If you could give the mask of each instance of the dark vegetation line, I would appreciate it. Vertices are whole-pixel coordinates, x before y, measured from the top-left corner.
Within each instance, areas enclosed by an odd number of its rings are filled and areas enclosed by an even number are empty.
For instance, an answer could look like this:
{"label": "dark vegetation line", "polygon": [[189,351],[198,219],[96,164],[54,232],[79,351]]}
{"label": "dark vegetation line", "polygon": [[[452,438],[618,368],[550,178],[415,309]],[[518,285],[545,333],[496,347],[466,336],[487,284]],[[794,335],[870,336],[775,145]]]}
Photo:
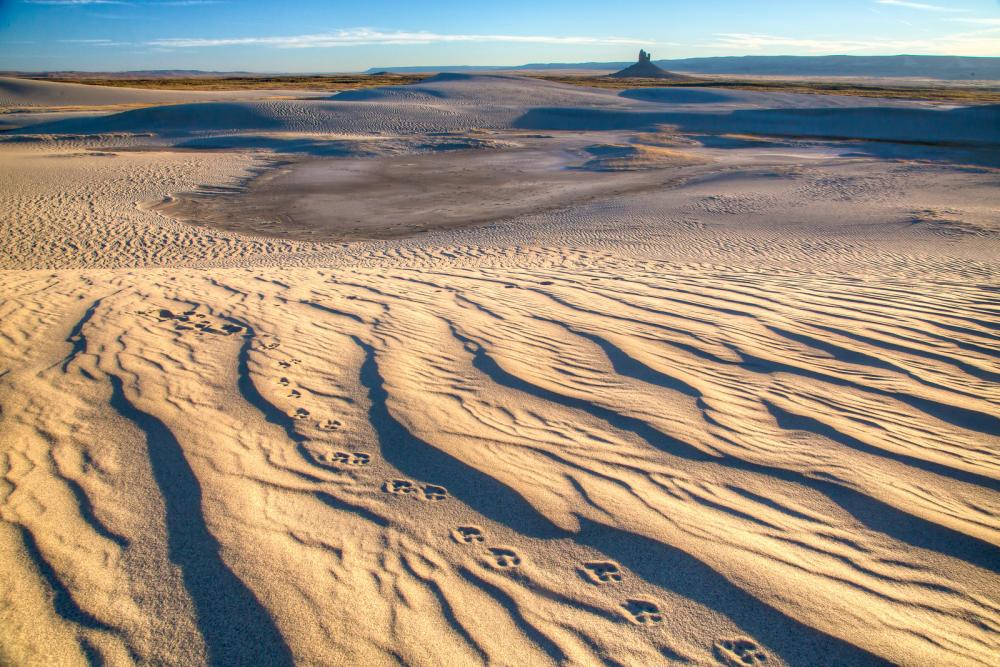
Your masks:
{"label": "dark vegetation line", "polygon": [[[628,89],[658,87],[721,88],[766,91],[940,101],[1000,102],[1000,91],[996,87],[944,85],[940,86],[868,84],[827,80],[796,79],[693,78],[682,81],[671,81],[660,79],[622,78],[588,75],[557,75],[518,70],[510,74],[565,84],[611,89]],[[312,75],[211,77],[166,77],[148,78],[29,76],[23,78],[49,81],[128,88],[176,90],[208,90],[213,91],[267,89],[313,91],[333,91],[418,83],[434,75],[430,73],[382,74]],[[483,74],[501,74],[505,72],[492,71]]]}
{"label": "dark vegetation line", "polygon": [[106,77],[89,78],[34,76],[24,78],[48,81],[127,88],[174,90],[201,90],[212,91],[264,89],[314,91],[333,91],[390,85],[401,85],[418,82],[431,76],[430,74],[408,74],[404,75],[388,74],[386,75],[294,76],[187,77],[128,78]]}

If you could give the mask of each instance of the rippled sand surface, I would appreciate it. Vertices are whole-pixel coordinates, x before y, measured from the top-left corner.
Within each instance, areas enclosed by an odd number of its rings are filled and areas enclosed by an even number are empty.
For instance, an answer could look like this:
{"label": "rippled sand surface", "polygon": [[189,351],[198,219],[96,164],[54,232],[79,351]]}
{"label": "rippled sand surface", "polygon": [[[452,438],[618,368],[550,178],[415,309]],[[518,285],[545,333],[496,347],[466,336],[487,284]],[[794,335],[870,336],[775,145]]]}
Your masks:
{"label": "rippled sand surface", "polygon": [[[1000,651],[1000,196],[1000,177],[977,141],[944,147],[722,137],[728,131],[632,129],[633,103],[603,92],[566,94],[561,87],[550,85],[545,113],[560,118],[591,103],[623,116],[614,128],[550,129],[530,147],[559,157],[561,173],[595,179],[588,133],[613,132],[615,146],[678,145],[697,159],[629,162],[629,150],[614,151],[615,179],[632,168],[643,187],[569,200],[549,210],[382,241],[310,241],[174,219],[155,208],[166,197],[209,189],[236,193],[274,158],[221,134],[226,150],[177,150],[192,137],[109,129],[121,115],[104,116],[66,133],[28,127],[0,147],[0,487],[0,662],[13,664],[632,665],[990,665]],[[537,110],[505,80],[446,78],[424,98],[419,86],[361,93],[324,111],[329,133],[344,132],[337,117],[397,125],[386,159],[441,149],[425,128],[442,114],[469,136],[483,136],[469,119],[494,119],[503,142],[485,149],[505,155]],[[315,134],[281,150],[316,155]],[[783,110],[823,101],[768,101]]]}

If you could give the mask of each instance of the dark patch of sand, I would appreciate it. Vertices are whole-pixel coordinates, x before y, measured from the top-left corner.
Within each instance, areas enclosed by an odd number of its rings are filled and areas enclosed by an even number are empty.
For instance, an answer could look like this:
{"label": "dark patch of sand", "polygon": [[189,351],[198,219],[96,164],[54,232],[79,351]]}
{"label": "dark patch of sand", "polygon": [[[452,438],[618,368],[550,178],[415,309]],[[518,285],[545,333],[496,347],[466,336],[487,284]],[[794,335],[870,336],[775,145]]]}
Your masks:
{"label": "dark patch of sand", "polygon": [[399,238],[435,230],[484,224],[527,214],[559,209],[579,202],[669,186],[683,180],[694,169],[690,165],[642,173],[601,173],[569,168],[590,157],[581,151],[594,137],[576,134],[560,139],[559,151],[538,144],[547,139],[529,139],[516,149],[454,151],[373,158],[298,158],[258,175],[241,188],[183,193],[153,207],[172,218],[215,228],[281,238],[312,241],[344,241]]}

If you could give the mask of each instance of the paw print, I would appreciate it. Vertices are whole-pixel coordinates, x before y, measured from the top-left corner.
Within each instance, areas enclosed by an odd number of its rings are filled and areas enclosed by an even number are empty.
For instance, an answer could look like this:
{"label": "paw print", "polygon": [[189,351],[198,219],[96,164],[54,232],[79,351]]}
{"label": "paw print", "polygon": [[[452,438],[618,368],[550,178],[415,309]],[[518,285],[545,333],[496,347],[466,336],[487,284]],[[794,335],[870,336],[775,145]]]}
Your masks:
{"label": "paw print", "polygon": [[717,658],[726,665],[732,667],[759,667],[768,664],[768,655],[751,640],[744,638],[718,640],[714,644],[714,652]]}
{"label": "paw print", "polygon": [[336,452],[330,457],[334,462],[346,465],[350,465],[361,466],[370,464],[370,455],[363,452]]}
{"label": "paw print", "polygon": [[448,497],[448,492],[445,488],[440,486],[427,484],[422,487],[423,497],[425,500],[432,501],[438,501],[443,500]]}
{"label": "paw print", "polygon": [[308,418],[310,413],[306,409],[302,408],[298,408],[290,415],[293,419],[300,420],[304,420]]}
{"label": "paw print", "polygon": [[622,574],[620,569],[617,564],[610,562],[589,562],[583,564],[582,568],[584,573],[590,581],[596,584],[600,584],[618,582],[622,581]]}
{"label": "paw print", "polygon": [[386,481],[383,485],[382,490],[385,492],[397,495],[413,495],[418,492],[418,488],[414,483],[407,480],[401,480],[397,479]]}
{"label": "paw print", "polygon": [[493,561],[496,566],[501,569],[511,569],[519,566],[522,561],[521,557],[513,550],[508,548],[494,547],[488,549],[488,553],[492,556]]}
{"label": "paw print", "polygon": [[452,538],[459,544],[474,544],[484,542],[485,536],[480,528],[473,526],[460,526],[451,531]]}
{"label": "paw print", "polygon": [[339,429],[342,425],[341,421],[334,419],[328,419],[324,421],[319,423],[318,427],[323,430],[331,431],[335,431]]}
{"label": "paw print", "polygon": [[661,623],[664,617],[657,604],[649,601],[632,599],[627,601],[622,605],[628,614],[629,620],[640,625],[648,625]]}

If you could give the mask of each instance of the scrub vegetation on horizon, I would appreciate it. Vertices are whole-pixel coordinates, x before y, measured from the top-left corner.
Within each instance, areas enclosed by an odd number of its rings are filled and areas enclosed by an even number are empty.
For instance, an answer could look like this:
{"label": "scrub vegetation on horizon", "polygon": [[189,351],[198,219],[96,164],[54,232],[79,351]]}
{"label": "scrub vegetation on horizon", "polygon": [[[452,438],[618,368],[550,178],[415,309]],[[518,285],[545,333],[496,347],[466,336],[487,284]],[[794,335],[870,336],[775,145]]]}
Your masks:
{"label": "scrub vegetation on horizon", "polygon": [[[654,87],[701,87],[885,98],[974,103],[1000,103],[1000,85],[990,82],[976,85],[947,83],[931,84],[925,81],[913,82],[902,80],[898,83],[863,83],[855,81],[783,78],[733,78],[716,75],[674,81],[655,78],[616,78],[603,75],[581,74],[556,74],[517,71],[517,75],[565,84],[610,89],[628,89]],[[432,73],[386,74],[307,75],[212,77],[208,76],[127,78],[106,75],[89,78],[81,76],[32,76],[24,78],[51,81],[126,88],[217,91],[244,90],[335,91],[417,83],[431,77]]]}

